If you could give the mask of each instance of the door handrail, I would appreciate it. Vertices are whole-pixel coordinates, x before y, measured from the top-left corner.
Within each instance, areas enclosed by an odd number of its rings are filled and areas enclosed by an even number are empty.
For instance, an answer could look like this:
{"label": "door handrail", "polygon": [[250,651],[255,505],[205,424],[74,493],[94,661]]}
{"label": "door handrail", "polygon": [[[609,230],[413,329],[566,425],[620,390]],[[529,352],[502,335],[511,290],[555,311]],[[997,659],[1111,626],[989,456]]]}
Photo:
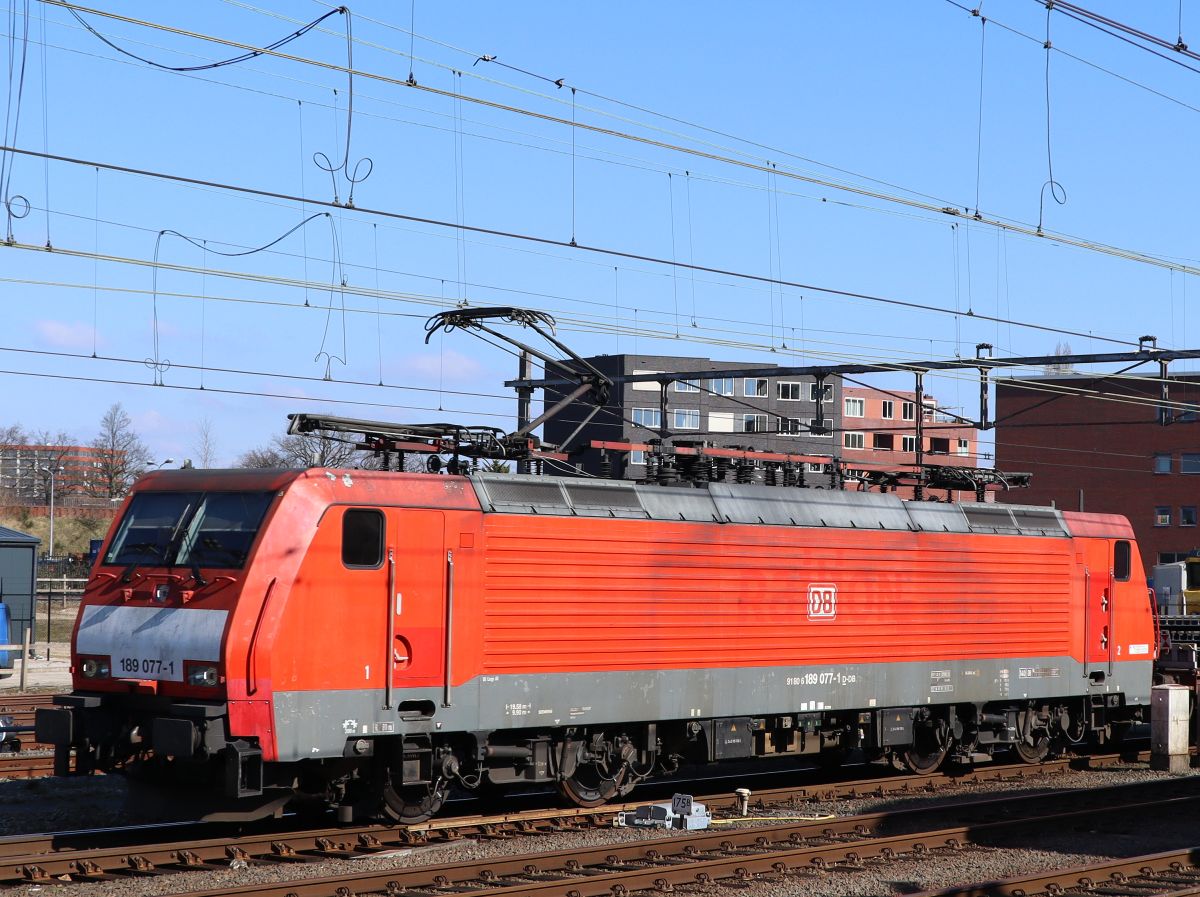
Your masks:
{"label": "door handrail", "polygon": [[248,648],[246,669],[247,695],[256,694],[258,690],[257,679],[257,663],[256,658],[257,640],[273,590],[278,579],[274,576],[268,584],[252,633]]}

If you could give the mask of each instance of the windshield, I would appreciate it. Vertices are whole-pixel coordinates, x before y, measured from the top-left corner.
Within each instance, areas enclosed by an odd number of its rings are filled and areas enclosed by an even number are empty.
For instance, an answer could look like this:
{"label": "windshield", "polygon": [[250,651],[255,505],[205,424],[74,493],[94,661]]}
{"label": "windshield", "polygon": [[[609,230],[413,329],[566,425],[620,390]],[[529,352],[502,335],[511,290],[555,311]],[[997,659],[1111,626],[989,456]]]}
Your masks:
{"label": "windshield", "polygon": [[151,566],[198,566],[224,568],[241,568],[244,564],[264,515],[275,493],[243,492],[141,492],[134,496],[104,559],[105,564]]}

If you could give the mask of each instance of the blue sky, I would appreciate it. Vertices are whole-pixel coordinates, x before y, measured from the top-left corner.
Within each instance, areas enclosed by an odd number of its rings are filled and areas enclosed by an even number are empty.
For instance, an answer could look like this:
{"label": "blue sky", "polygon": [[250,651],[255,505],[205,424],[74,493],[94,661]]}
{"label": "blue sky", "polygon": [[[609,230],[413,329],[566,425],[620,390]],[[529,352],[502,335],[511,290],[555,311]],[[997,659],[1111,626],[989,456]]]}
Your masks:
{"label": "blue sky", "polygon": [[[983,215],[1036,226],[1047,165],[1045,7],[1035,2],[983,3],[987,25],[944,0],[901,3],[660,4],[438,3],[354,4],[355,69],[402,81],[408,76],[410,11],[416,10],[412,70],[419,84],[470,97],[462,101],[367,77],[356,78],[350,162],[369,156],[374,171],[354,189],[355,206],[317,218],[266,252],[226,259],[168,234],[157,245],[161,271],[116,259],[153,260],[159,231],[173,230],[225,252],[266,244],[325,208],[18,156],[10,186],[35,208],[10,226],[17,243],[55,252],[0,246],[0,368],[4,373],[1,421],[91,437],[106,406],[121,400],[158,457],[189,455],[200,419],[212,420],[223,462],[281,432],[291,410],[410,421],[465,420],[510,428],[515,403],[501,384],[516,373],[513,357],[459,332],[423,341],[422,320],[449,302],[537,307],[560,317],[562,338],[585,354],[620,350],[790,364],[971,355],[982,340],[1004,355],[1046,354],[1065,341],[1078,351],[1112,351],[1146,333],[1173,347],[1197,346],[1200,312],[1187,313],[1200,288],[1189,275],[793,179],[790,172],[962,209],[979,207]],[[194,74],[168,73],[120,56],[81,28],[64,8],[32,3],[18,148],[322,200],[334,198],[329,175],[311,161],[317,151],[340,163],[345,148],[346,74],[274,57]],[[1194,266],[1200,75],[1054,14],[1049,78],[1051,164],[1068,200],[1042,210],[1044,228]],[[326,9],[319,2],[108,2],[103,10],[256,46],[275,40]],[[380,210],[643,255],[1075,330],[1085,336],[1066,336],[635,261],[367,214]],[[170,65],[190,65],[236,54],[231,48],[92,15],[92,27],[132,52]],[[1092,8],[1174,41],[1180,3],[1096,3]],[[343,16],[336,16],[281,51],[339,67],[347,60]],[[579,129],[540,118],[480,104],[477,98],[784,171],[772,179],[757,169]],[[968,378],[930,377],[926,386],[944,402],[973,414],[976,388]],[[1200,47],[1200,4],[1182,3],[1183,38]],[[475,57],[481,55],[579,88],[572,111],[570,90]],[[583,90],[674,118],[602,101]],[[132,380],[122,386],[64,378]]]}

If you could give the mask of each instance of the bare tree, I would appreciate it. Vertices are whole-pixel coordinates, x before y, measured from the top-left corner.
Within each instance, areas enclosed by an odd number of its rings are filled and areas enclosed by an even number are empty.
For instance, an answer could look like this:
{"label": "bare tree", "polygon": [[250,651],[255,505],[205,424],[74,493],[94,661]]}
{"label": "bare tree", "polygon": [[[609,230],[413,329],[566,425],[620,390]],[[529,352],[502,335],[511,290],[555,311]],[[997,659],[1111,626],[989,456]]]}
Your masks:
{"label": "bare tree", "polygon": [[26,445],[29,441],[28,435],[24,430],[22,426],[18,424],[12,424],[14,425],[0,426],[0,446],[5,446]]}
{"label": "bare tree", "polygon": [[78,464],[70,465],[65,463],[71,453],[74,437],[63,431],[55,433],[43,429],[29,434],[29,444],[33,449],[34,466],[29,470],[32,489],[28,493],[31,498],[44,503],[49,502],[51,471],[56,475],[55,487],[59,496],[69,488],[83,488],[84,484],[80,480],[80,468]]}
{"label": "bare tree", "polygon": [[354,445],[323,433],[317,433],[277,436],[266,446],[262,446],[246,451],[239,459],[237,466],[259,468],[296,468],[319,467],[338,468],[356,466],[355,461],[360,454]]}
{"label": "bare tree", "polygon": [[272,469],[285,468],[289,465],[282,455],[271,445],[248,449],[236,460],[236,466],[240,468],[265,469]]}
{"label": "bare tree", "polygon": [[[1069,363],[1057,362],[1053,362],[1044,365],[1044,372],[1048,375],[1059,375],[1072,373],[1074,369],[1074,365]],[[1068,356],[1072,354],[1072,350],[1070,344],[1066,342],[1057,342],[1053,355],[1060,357]]]}
{"label": "bare tree", "polygon": [[121,497],[127,492],[133,481],[150,463],[150,452],[133,427],[131,418],[120,403],[115,403],[105,413],[101,420],[100,431],[92,443],[99,456],[96,460],[98,464],[96,480],[91,490],[93,494],[111,498]]}
{"label": "bare tree", "polygon": [[199,421],[196,426],[196,434],[192,444],[192,448],[196,456],[196,466],[202,468],[210,468],[215,467],[217,448],[215,427],[211,419],[206,416]]}

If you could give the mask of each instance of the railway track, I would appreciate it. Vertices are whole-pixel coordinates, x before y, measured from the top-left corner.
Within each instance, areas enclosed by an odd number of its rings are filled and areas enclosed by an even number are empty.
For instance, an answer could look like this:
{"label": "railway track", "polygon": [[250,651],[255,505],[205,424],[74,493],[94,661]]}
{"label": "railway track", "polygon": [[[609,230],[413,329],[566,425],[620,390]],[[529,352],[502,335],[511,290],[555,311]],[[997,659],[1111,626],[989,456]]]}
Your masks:
{"label": "railway track", "polygon": [[[450,817],[404,828],[382,825],[294,830],[270,829],[246,835],[213,837],[213,826],[181,825],[166,829],[172,840],[143,841],[145,828],[0,838],[0,884],[37,883],[68,875],[72,880],[98,880],[145,873],[223,868],[233,862],[262,863],[306,862],[372,855],[398,849],[467,838],[496,839],[543,833],[555,833],[609,825],[616,812],[646,803],[644,799],[635,803],[591,809],[538,809],[515,813]],[[1081,768],[1099,768],[1127,761],[1120,754],[1100,757],[1065,759],[1037,766],[1018,765],[989,767],[968,772],[938,776],[895,775],[852,781],[769,789],[757,792],[751,800],[750,816],[773,810],[801,808],[811,801],[909,795],[927,795],[945,787],[994,780],[1018,781]],[[854,830],[897,816],[895,811],[857,818],[849,824],[842,820],[821,820],[811,831]],[[737,798],[726,793],[698,797],[730,824],[738,821],[732,814]],[[996,809],[1012,799],[991,799],[974,802],[978,807]],[[938,812],[930,807],[911,814]],[[1200,795],[1200,779],[1194,786]]]}
{"label": "railway track", "polygon": [[0,753],[0,779],[23,779],[40,778],[52,775],[54,770],[54,756],[29,756],[24,753]]}
{"label": "railway track", "polygon": [[1049,897],[1072,893],[1102,894],[1106,897],[1196,897],[1200,894],[1200,848],[1193,847],[1147,855],[993,881],[915,893],[909,897]]}
{"label": "railway track", "polygon": [[[216,897],[220,895],[254,895],[260,897],[334,897],[347,894],[519,894],[540,897],[602,897],[646,891],[661,894],[682,886],[767,884],[820,876],[831,870],[859,870],[869,863],[886,863],[914,858],[935,861],[940,851],[968,851],[1016,831],[1026,833],[1037,827],[1062,827],[1114,816],[1125,819],[1164,812],[1186,816],[1200,810],[1200,782],[1171,780],[1131,786],[991,799],[946,808],[911,810],[762,827],[703,832],[616,845],[338,875],[186,892],[187,897]],[[917,823],[931,816],[957,816],[958,825],[922,830]],[[949,892],[990,897],[993,892]],[[917,830],[894,832],[914,824]],[[303,862],[300,856],[281,862]],[[1048,884],[1047,893],[1060,894]],[[1019,897],[1016,889],[1005,894]]]}
{"label": "railway track", "polygon": [[[23,750],[51,750],[52,746],[36,742],[32,731],[35,721],[35,714],[38,707],[51,706],[53,694],[40,694],[38,695],[8,695],[0,697],[0,716],[11,717],[16,727],[31,730],[18,734]],[[4,755],[0,753],[0,776],[4,775]],[[35,777],[31,774],[14,776],[15,777]],[[51,774],[48,769],[43,775]]]}

